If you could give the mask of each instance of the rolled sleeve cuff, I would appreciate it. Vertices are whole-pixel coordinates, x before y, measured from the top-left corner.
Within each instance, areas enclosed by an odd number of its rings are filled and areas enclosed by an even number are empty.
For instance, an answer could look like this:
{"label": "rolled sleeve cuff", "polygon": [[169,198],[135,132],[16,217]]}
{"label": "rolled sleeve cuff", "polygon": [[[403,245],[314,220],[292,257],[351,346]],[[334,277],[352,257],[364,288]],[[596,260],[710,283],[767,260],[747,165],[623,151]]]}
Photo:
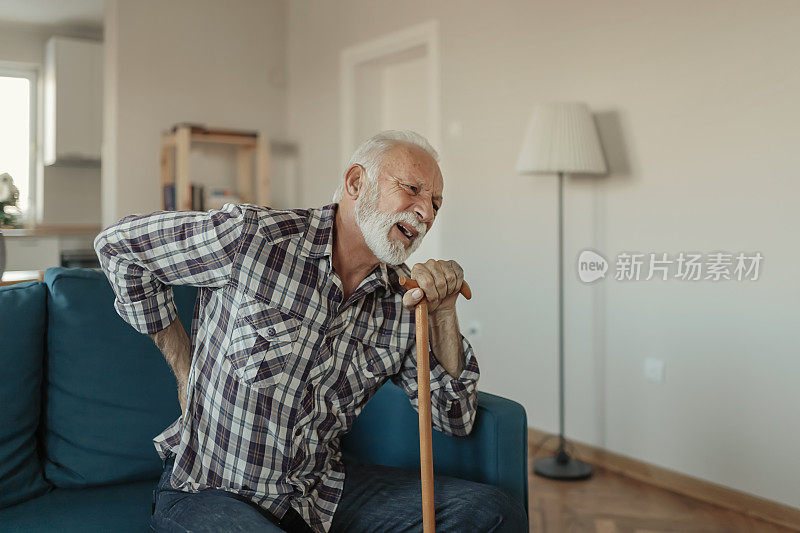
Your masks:
{"label": "rolled sleeve cuff", "polygon": [[438,362],[432,349],[430,350],[431,358],[430,362],[431,374],[431,393],[441,394],[445,400],[452,401],[461,400],[472,395],[476,389],[479,376],[478,363],[471,345],[462,334],[462,344],[465,361],[465,366],[458,378],[451,376],[443,366]]}
{"label": "rolled sleeve cuff", "polygon": [[114,306],[118,314],[137,331],[144,334],[153,334],[164,329],[172,323],[177,316],[177,310],[175,305],[173,292],[171,287],[166,286],[141,301],[123,302],[118,297],[115,301]]}

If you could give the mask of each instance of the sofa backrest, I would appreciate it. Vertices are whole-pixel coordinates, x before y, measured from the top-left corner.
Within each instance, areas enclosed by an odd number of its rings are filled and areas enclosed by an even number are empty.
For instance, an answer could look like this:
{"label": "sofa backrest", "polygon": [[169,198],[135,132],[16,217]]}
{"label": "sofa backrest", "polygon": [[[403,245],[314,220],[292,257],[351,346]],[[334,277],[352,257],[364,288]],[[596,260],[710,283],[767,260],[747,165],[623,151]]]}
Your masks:
{"label": "sofa backrest", "polygon": [[[50,268],[46,273],[48,320],[45,374],[44,467],[46,478],[58,487],[80,487],[158,477],[163,467],[151,439],[177,419],[179,412],[175,380],[163,356],[148,336],[140,334],[118,316],[113,307],[114,294],[103,272],[85,269]],[[181,323],[190,330],[197,288],[180,286],[173,289]]]}
{"label": "sofa backrest", "polygon": [[34,497],[47,491],[48,487],[42,476],[42,468],[37,453],[36,435],[40,420],[42,368],[44,357],[46,310],[46,288],[41,282],[27,282],[0,288],[0,444],[0,509]]}

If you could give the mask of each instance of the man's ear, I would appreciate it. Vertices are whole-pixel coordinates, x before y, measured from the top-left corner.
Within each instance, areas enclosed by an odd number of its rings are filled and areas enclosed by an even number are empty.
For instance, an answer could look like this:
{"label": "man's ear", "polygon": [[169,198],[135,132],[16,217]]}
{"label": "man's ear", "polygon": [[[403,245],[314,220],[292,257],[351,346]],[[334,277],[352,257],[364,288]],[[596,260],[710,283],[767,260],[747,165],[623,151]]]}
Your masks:
{"label": "man's ear", "polygon": [[365,168],[358,164],[354,164],[349,168],[345,177],[344,189],[344,193],[353,200],[357,199],[362,189],[366,174]]}

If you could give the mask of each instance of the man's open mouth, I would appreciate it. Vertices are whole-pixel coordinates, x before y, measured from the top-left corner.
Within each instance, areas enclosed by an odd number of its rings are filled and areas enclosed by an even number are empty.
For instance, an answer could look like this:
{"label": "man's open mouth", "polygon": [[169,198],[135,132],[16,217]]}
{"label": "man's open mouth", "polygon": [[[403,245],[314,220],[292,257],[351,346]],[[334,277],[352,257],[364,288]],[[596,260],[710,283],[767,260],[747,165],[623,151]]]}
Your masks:
{"label": "man's open mouth", "polygon": [[396,224],[396,226],[403,235],[410,241],[414,239],[418,235],[417,231],[401,222]]}

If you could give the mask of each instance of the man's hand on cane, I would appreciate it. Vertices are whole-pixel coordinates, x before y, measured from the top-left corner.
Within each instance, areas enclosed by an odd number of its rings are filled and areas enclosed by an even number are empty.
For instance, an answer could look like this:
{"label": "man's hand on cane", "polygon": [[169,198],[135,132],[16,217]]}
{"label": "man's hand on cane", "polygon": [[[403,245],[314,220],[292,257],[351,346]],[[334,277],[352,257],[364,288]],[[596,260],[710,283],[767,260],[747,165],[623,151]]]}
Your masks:
{"label": "man's hand on cane", "polygon": [[412,268],[412,279],[419,285],[419,289],[411,289],[404,294],[403,305],[413,311],[422,298],[426,298],[428,307],[430,341],[435,357],[452,377],[459,378],[465,365],[461,338],[456,311],[456,301],[464,283],[464,271],[456,261],[431,259],[424,263],[415,264]]}
{"label": "man's hand on cane", "polygon": [[413,311],[416,305],[423,297],[427,298],[429,315],[432,321],[437,319],[437,315],[442,316],[450,314],[455,318],[456,301],[464,279],[464,271],[456,261],[450,260],[438,260],[430,259],[426,262],[415,264],[412,268],[411,278],[417,282],[422,292],[415,289],[406,292],[403,298],[403,305],[408,309]]}

